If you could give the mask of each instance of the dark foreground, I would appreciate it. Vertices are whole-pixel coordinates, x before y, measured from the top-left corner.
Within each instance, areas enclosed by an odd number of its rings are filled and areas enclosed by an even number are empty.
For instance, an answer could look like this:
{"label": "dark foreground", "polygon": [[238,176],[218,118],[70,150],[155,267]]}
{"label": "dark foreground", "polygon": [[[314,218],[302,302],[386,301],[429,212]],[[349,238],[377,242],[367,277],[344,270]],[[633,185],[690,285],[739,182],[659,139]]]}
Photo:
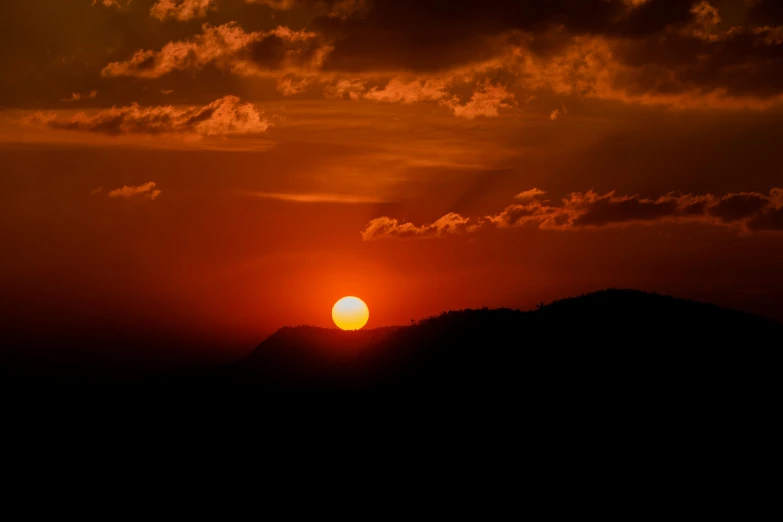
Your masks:
{"label": "dark foreground", "polygon": [[117,488],[113,480],[132,481],[133,503],[143,499],[150,480],[168,491],[187,488],[191,495],[206,483],[263,478],[300,493],[303,481],[318,473],[319,486],[346,486],[343,473],[367,488],[382,476],[400,489],[449,487],[462,510],[464,492],[472,498],[482,487],[515,503],[532,496],[551,510],[661,513],[682,512],[683,501],[702,514],[706,508],[747,516],[758,506],[746,500],[771,493],[775,483],[767,478],[779,460],[780,352],[783,325],[758,317],[702,304],[631,291],[606,291],[554,303],[532,312],[481,310],[452,312],[405,327],[348,333],[307,327],[280,329],[245,359],[227,367],[134,378],[37,378],[8,374],[1,383],[5,475],[36,485],[55,471],[58,488],[79,485],[75,477],[86,472],[105,488]]}
{"label": "dark foreground", "polygon": [[690,491],[689,475],[673,476],[672,469],[690,469],[717,482],[729,470],[743,477],[759,463],[768,462],[779,438],[781,324],[760,317],[703,304],[632,291],[606,291],[557,302],[534,311],[474,310],[451,312],[404,327],[350,332],[305,327],[280,329],[243,361],[224,367],[131,378],[79,377],[44,378],[7,373],[2,380],[2,417],[7,450],[28,468],[30,456],[48,459],[74,458],[71,466],[81,465],[87,457],[116,469],[118,458],[158,465],[175,457],[188,466],[216,468],[229,464],[235,469],[263,469],[270,460],[335,456],[339,466],[347,453],[373,464],[419,466],[437,457],[448,467],[512,466],[515,471],[536,465],[538,478],[557,475],[559,469],[610,470],[619,477],[639,474],[654,482],[658,472]]}
{"label": "dark foreground", "polygon": [[279,393],[288,397],[303,392],[320,392],[320,396],[361,392],[400,396],[484,398],[494,404],[560,400],[570,402],[593,400],[604,402],[653,401],[680,396],[683,401],[722,397],[728,400],[763,398],[776,384],[783,325],[762,317],[675,298],[626,290],[610,290],[559,301],[530,312],[485,309],[450,312],[403,327],[349,332],[311,327],[283,328],[259,345],[249,357],[225,367],[128,377],[82,376],[75,378],[66,374],[42,378],[8,373],[2,381],[7,397],[31,398],[42,395],[51,398],[83,393],[86,401],[120,400],[143,401],[153,397],[152,407],[165,398],[178,397],[186,404],[188,400],[271,401]]}

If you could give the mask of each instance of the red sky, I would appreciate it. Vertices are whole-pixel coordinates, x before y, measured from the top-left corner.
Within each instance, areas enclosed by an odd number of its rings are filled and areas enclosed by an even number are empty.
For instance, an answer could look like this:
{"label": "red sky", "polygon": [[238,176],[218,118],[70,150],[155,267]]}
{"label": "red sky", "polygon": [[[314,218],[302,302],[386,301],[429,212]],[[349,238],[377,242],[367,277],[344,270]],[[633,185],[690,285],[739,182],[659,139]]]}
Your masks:
{"label": "red sky", "polygon": [[360,295],[371,307],[369,327],[400,324],[445,310],[481,306],[522,308],[605,287],[631,287],[713,302],[783,319],[783,137],[783,10],[779,1],[606,0],[455,3],[435,0],[87,0],[62,2],[31,0],[0,5],[0,18],[13,21],[0,37],[0,279],[2,326],[19,345],[94,344],[95,339],[159,340],[161,359],[236,358],[282,325],[311,324],[331,327],[330,306],[343,295]]}

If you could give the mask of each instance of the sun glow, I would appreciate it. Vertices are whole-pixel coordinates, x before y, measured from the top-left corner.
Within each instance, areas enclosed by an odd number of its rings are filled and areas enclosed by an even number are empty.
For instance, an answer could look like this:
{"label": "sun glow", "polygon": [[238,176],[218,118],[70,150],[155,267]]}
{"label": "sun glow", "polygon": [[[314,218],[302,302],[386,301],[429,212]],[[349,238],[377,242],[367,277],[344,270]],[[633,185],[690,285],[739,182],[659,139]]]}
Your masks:
{"label": "sun glow", "polygon": [[365,326],[369,318],[369,310],[366,304],[358,297],[350,296],[342,298],[335,303],[332,310],[332,317],[335,324],[342,330],[358,330]]}

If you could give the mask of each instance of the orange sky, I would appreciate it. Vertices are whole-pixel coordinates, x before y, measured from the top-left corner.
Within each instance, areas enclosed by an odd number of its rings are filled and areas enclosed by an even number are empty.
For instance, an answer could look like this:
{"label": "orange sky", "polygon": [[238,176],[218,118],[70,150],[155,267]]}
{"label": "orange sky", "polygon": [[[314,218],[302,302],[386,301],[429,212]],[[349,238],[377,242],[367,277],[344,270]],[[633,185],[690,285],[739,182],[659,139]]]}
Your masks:
{"label": "orange sky", "polygon": [[[434,0],[81,0],[67,3],[33,0],[0,5],[0,18],[14,22],[0,37],[0,231],[1,326],[21,346],[34,339],[49,350],[58,343],[108,346],[105,339],[159,340],[156,358],[179,360],[237,357],[282,325],[309,324],[331,326],[331,306],[343,295],[359,295],[370,305],[370,327],[398,324],[449,309],[489,306],[532,307],[537,303],[606,287],[631,287],[704,300],[783,318],[783,173],[780,162],[783,82],[783,9],[773,0],[649,1],[449,2]],[[131,348],[118,358],[141,356]]]}

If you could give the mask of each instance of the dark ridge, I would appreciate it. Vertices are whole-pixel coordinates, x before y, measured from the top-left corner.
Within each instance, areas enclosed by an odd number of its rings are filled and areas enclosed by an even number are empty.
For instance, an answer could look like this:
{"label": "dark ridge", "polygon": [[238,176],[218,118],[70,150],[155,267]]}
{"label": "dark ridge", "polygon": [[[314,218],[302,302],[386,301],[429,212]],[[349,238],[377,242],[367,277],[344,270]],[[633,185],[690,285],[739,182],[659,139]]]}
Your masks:
{"label": "dark ridge", "polygon": [[143,403],[158,411],[167,403],[174,411],[188,405],[211,404],[222,408],[273,403],[282,391],[290,398],[292,392],[380,392],[398,397],[405,393],[413,397],[438,396],[452,404],[460,400],[483,401],[496,407],[524,401],[562,404],[588,400],[608,404],[626,400],[625,408],[644,400],[708,396],[712,399],[759,402],[770,396],[780,370],[779,355],[783,325],[762,317],[702,303],[631,290],[610,289],[541,305],[534,310],[488,309],[450,311],[403,326],[349,332],[308,326],[282,328],[263,342],[247,357],[231,365],[114,379],[110,376],[45,378],[6,375],[0,384],[7,397],[44,397],[45,402],[75,394],[72,403],[111,401],[114,405]]}
{"label": "dark ridge", "polygon": [[[260,344],[249,357],[224,367],[120,379],[0,377],[4,422],[22,435],[8,448],[50,447],[52,439],[64,442],[66,453],[82,456],[72,448],[83,448],[113,462],[109,456],[140,446],[166,463],[172,447],[202,467],[201,455],[212,452],[220,459],[232,451],[245,470],[248,451],[288,458],[309,447],[342,458],[345,453],[333,449],[347,445],[367,460],[408,440],[409,450],[425,459],[438,447],[453,460],[470,447],[484,460],[506,464],[513,455],[526,455],[518,465],[527,466],[532,455],[551,469],[553,455],[564,455],[565,462],[587,454],[601,461],[584,469],[600,469],[609,454],[627,465],[629,455],[647,455],[656,463],[662,455],[691,463],[694,447],[703,448],[703,466],[724,466],[715,456],[725,454],[726,448],[741,448],[743,462],[762,440],[777,441],[773,425],[779,402],[780,347],[783,325],[760,317],[670,297],[623,290],[610,290],[559,301],[531,311],[478,309],[447,312],[403,327],[350,332],[310,327],[283,328]],[[764,463],[768,452],[759,452],[753,459]]]}
{"label": "dark ridge", "polygon": [[260,344],[250,356],[226,370],[223,376],[253,387],[280,387],[288,389],[390,390],[443,391],[483,393],[489,390],[520,390],[533,385],[572,390],[612,387],[698,387],[708,383],[724,387],[770,370],[769,363],[777,360],[777,341],[783,333],[783,325],[763,317],[678,298],[630,290],[612,289],[560,300],[527,312],[507,309],[453,310],[400,328],[352,332],[308,327],[284,328]]}

